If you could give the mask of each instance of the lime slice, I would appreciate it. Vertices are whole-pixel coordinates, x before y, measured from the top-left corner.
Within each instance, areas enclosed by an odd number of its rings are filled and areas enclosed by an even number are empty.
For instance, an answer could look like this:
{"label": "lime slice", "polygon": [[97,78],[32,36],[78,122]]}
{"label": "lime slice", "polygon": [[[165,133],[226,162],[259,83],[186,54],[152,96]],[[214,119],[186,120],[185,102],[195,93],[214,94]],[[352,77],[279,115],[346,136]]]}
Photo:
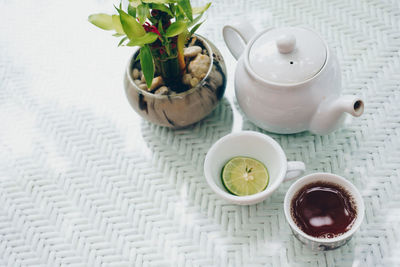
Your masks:
{"label": "lime slice", "polygon": [[222,182],[226,189],[231,193],[235,195],[242,196],[255,194],[262,191],[267,187],[269,180],[269,176],[268,171],[264,164],[257,160],[252,158],[246,157],[234,157],[227,162],[222,170],[221,177],[222,175]]}

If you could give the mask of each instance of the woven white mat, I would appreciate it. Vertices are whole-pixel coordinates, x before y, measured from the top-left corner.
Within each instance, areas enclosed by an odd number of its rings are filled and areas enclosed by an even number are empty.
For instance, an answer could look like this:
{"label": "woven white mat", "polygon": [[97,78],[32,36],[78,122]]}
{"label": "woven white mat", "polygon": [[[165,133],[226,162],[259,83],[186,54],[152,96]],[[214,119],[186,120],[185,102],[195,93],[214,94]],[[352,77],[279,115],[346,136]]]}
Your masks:
{"label": "woven white mat", "polygon": [[[375,266],[400,266],[400,105],[400,1],[350,1],[216,0],[209,12],[208,19],[200,32],[216,43],[225,57],[230,75],[226,96],[215,112],[205,120],[186,130],[174,131],[142,121],[130,107],[124,95],[122,84],[122,74],[130,54],[129,48],[116,48],[117,40],[86,22],[88,13],[113,11],[112,3],[107,1],[12,1],[0,0],[0,266]],[[326,171],[345,176],[360,189],[366,205],[365,222],[350,243],[335,251],[315,253],[302,246],[293,236],[285,220],[282,207],[284,195],[290,184],[284,184],[267,200],[261,204],[243,207],[231,205],[220,199],[208,188],[202,173],[203,160],[208,149],[217,139],[230,132],[243,129],[261,131],[242,116],[235,101],[232,82],[235,62],[223,43],[221,33],[222,25],[248,17],[259,29],[269,26],[302,25],[318,30],[338,54],[342,68],[344,93],[360,95],[366,102],[365,115],[347,122],[346,126],[330,135],[318,136],[307,133],[292,135],[271,135],[282,145],[290,160],[303,160],[307,166],[307,172]]]}

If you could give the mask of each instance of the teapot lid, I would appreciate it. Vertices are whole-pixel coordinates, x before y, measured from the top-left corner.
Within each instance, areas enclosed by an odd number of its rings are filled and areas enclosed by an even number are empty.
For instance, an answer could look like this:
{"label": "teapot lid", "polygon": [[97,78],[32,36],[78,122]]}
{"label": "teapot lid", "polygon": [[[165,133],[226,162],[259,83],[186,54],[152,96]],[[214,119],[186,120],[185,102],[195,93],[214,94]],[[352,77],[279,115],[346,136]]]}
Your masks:
{"label": "teapot lid", "polygon": [[290,84],[302,82],[315,76],[321,69],[325,63],[327,55],[327,49],[325,44],[321,37],[313,31],[305,28],[295,27],[287,27],[283,28],[275,28],[267,31],[262,34],[255,40],[250,48],[248,58],[251,69],[258,75],[264,79],[272,82],[284,84]]}

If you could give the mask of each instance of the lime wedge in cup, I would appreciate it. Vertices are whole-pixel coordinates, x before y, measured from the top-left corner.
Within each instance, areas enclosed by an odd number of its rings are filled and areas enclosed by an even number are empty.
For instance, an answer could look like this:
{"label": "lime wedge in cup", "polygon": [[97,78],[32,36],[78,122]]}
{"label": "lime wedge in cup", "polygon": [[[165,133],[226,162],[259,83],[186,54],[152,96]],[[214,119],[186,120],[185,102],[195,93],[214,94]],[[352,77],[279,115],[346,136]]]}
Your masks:
{"label": "lime wedge in cup", "polygon": [[255,194],[262,191],[267,187],[269,180],[269,176],[268,171],[264,164],[257,160],[252,158],[239,156],[241,157],[235,157],[229,160],[225,165],[222,170],[221,174],[222,182],[226,189],[232,194],[239,196],[243,196]]}

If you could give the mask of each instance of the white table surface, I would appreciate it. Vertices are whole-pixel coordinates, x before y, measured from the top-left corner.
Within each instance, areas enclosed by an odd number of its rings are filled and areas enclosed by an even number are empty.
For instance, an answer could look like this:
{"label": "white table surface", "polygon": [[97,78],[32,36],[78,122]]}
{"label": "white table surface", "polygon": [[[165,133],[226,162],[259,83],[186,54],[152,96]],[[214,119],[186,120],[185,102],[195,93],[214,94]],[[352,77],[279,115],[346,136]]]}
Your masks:
{"label": "white table surface", "polygon": [[[227,63],[229,80],[225,97],[215,111],[203,121],[185,130],[174,131],[143,121],[129,106],[123,91],[122,75],[130,53],[130,48],[117,48],[117,39],[87,23],[87,16],[92,13],[113,12],[112,1],[10,1],[0,0],[0,266],[396,266],[400,266],[400,123],[400,1],[353,1],[215,0],[208,13],[208,20],[199,31],[219,47]],[[250,19],[258,29],[270,26],[301,25],[318,30],[338,54],[342,67],[343,93],[360,95],[367,103],[363,117],[349,119],[344,127],[330,135],[318,136],[307,132],[293,135],[270,135],[284,147],[289,160],[303,160],[307,166],[307,173],[319,171],[331,172],[347,177],[361,191],[366,207],[365,222],[350,243],[335,251],[315,253],[307,249],[294,238],[285,220],[282,207],[284,195],[291,183],[283,184],[268,200],[253,206],[236,206],[219,199],[208,187],[203,176],[202,166],[206,152],[216,140],[228,133],[244,129],[264,132],[242,116],[234,96],[233,79],[235,62],[222,41],[222,26],[246,18]]]}

